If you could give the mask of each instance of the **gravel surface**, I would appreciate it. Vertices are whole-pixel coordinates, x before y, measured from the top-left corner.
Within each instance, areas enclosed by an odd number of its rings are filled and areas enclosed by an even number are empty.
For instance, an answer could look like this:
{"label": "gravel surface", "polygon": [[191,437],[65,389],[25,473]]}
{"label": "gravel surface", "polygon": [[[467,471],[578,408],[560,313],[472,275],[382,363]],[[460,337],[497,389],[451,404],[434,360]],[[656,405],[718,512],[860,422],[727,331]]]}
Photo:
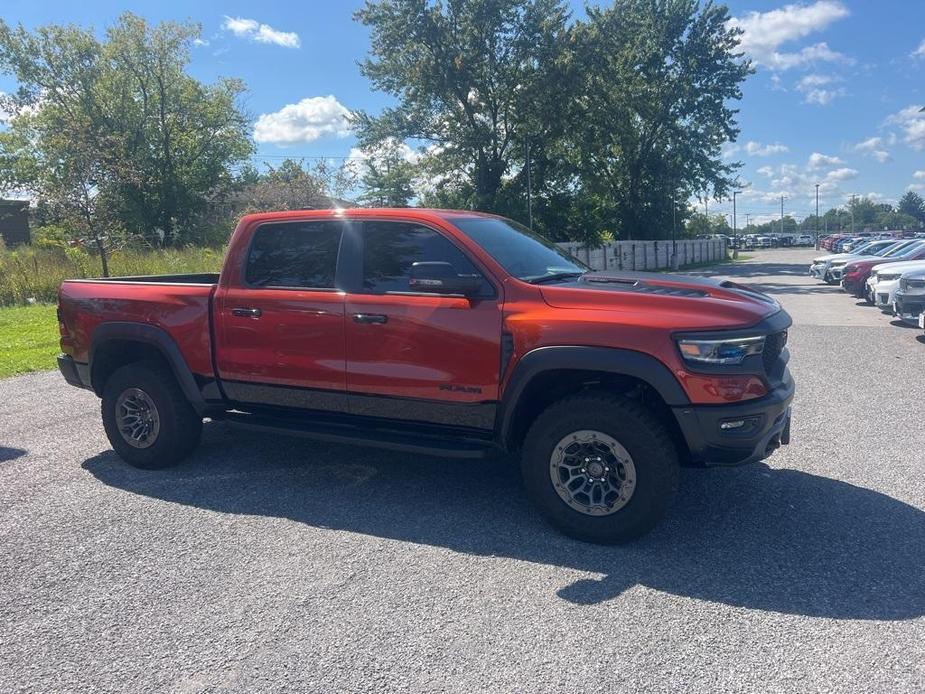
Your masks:
{"label": "gravel surface", "polygon": [[56,372],[0,381],[0,691],[440,691],[925,692],[925,439],[921,383],[925,351],[920,331],[891,326],[889,317],[805,276],[812,250],[757,252],[753,260],[724,271],[774,292],[793,315],[791,368],[798,382],[791,444],[763,463],[735,469],[683,471],[681,491],[666,521],[643,540],[624,548],[604,548],[573,542],[545,528],[522,496],[516,471],[494,464],[411,458],[400,454],[244,433],[218,423],[207,423],[202,446],[190,462],[166,472],[142,472],[127,467],[108,449],[94,395],[67,386]]}

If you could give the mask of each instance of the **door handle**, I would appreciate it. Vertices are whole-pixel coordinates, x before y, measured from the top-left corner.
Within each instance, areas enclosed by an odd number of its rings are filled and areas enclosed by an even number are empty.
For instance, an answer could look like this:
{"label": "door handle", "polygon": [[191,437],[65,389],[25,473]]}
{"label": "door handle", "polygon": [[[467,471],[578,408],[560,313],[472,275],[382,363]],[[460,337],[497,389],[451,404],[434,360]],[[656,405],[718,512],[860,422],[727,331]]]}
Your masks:
{"label": "door handle", "polygon": [[387,315],[375,314],[355,313],[353,317],[354,322],[365,324],[383,324],[387,323],[388,319]]}
{"label": "door handle", "polygon": [[231,313],[235,316],[240,317],[246,317],[259,318],[262,314],[262,310],[259,308],[253,308],[237,307],[232,309]]}

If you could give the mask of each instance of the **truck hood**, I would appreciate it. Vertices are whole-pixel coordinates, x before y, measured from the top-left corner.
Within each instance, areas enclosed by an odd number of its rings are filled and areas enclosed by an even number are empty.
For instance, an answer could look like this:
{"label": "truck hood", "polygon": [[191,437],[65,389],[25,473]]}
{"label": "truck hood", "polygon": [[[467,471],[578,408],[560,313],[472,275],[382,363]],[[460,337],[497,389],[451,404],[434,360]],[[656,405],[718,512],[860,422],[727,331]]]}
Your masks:
{"label": "truck hood", "polygon": [[568,309],[610,311],[622,314],[638,314],[665,327],[681,329],[716,329],[748,327],[779,311],[781,307],[775,299],[753,288],[731,282],[699,277],[641,272],[604,272],[588,272],[577,279],[552,285],[539,285],[544,301],[552,307]]}

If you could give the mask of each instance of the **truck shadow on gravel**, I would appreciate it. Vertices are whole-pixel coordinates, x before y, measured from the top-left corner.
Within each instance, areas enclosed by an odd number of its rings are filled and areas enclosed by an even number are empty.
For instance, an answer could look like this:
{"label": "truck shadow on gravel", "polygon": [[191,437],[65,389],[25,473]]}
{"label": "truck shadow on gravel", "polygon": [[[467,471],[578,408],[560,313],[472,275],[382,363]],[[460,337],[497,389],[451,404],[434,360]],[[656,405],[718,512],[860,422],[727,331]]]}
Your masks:
{"label": "truck shadow on gravel", "polygon": [[14,460],[25,455],[28,452],[22,449],[0,446],[0,462],[5,462]]}
{"label": "truck shadow on gravel", "polygon": [[332,528],[483,556],[499,556],[600,574],[560,588],[555,595],[579,606],[606,602],[639,585],[681,596],[752,609],[839,619],[896,620],[925,616],[925,512],[880,493],[821,476],[759,464],[728,470],[684,470],[679,494],[666,520],[647,537],[625,547],[599,547],[567,539],[542,524],[523,495],[516,466],[500,462],[470,462],[405,456],[401,454],[294,439],[261,437],[213,422],[207,425],[202,447],[188,463],[170,470],[147,472],[127,467],[110,450],[85,461],[82,466],[104,484],[139,495],[223,513],[286,518],[318,528]]}

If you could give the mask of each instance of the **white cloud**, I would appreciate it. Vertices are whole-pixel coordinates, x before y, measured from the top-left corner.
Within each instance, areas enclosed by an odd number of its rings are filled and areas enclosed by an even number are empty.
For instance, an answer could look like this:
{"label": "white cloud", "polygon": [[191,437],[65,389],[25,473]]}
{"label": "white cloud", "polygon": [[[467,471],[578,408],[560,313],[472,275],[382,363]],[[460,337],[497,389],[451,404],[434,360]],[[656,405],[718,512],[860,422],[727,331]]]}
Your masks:
{"label": "white cloud", "polygon": [[193,45],[199,47],[206,47],[210,45],[209,41],[201,38],[197,38],[193,40]]}
{"label": "white cloud", "polygon": [[300,38],[296,32],[285,32],[277,30],[267,24],[263,24],[253,19],[225,16],[222,28],[238,37],[261,43],[268,43],[290,48],[300,48]]}
{"label": "white cloud", "polygon": [[918,170],[913,173],[913,177],[916,179],[921,180],[925,180],[925,170]]}
{"label": "white cloud", "polygon": [[288,145],[311,142],[326,136],[344,137],[350,134],[351,128],[348,119],[351,112],[332,95],[322,97],[312,97],[303,99],[297,103],[287,105],[275,113],[266,113],[259,116],[254,127],[254,138],[256,142]]}
{"label": "white cloud", "polygon": [[925,58],[925,39],[923,39],[918,46],[915,51],[912,52],[911,57],[916,58]]}
{"label": "white cloud", "polygon": [[730,19],[730,24],[742,29],[741,48],[757,63],[775,70],[784,70],[814,62],[852,62],[850,58],[831,49],[823,42],[808,46],[796,52],[783,52],[779,50],[782,45],[802,38],[825,29],[832,23],[848,16],[850,11],[841,3],[835,0],[819,0],[811,5],[792,4],[766,12],[750,12],[742,17]]}
{"label": "white cloud", "polygon": [[840,81],[838,78],[827,75],[817,74],[808,74],[801,78],[796,85],[796,89],[800,92],[804,94],[804,102],[813,104],[824,105],[829,103],[837,97],[845,95],[846,91],[843,87],[833,87],[829,86],[836,82]]}
{"label": "white cloud", "polygon": [[721,147],[721,157],[726,160],[732,159],[741,149],[740,145],[728,142],[725,142]]}
{"label": "white cloud", "polygon": [[757,173],[766,177],[770,177],[774,176],[774,171],[773,167],[769,166],[764,166],[757,169]]}
{"label": "white cloud", "polygon": [[925,184],[911,184],[906,187],[906,191],[911,191],[916,192],[921,191],[925,191]]}
{"label": "white cloud", "polygon": [[754,141],[748,141],[745,146],[746,153],[752,156],[762,157],[789,152],[789,147],[779,143],[768,144],[764,144]]}
{"label": "white cloud", "polygon": [[889,152],[883,148],[885,144],[882,137],[874,136],[858,143],[853,146],[854,151],[871,157],[881,163],[885,163],[891,160]]}
{"label": "white cloud", "polygon": [[835,156],[831,156],[816,152],[813,152],[808,159],[808,167],[815,170],[828,167],[837,166],[844,164],[843,160]]}
{"label": "white cloud", "polygon": [[920,150],[925,148],[925,113],[922,113],[922,105],[911,105],[892,115],[887,120],[888,124],[898,125],[902,129],[904,136],[904,141],[916,150]]}
{"label": "white cloud", "polygon": [[839,168],[829,172],[826,177],[829,181],[840,182],[856,178],[860,174],[857,170],[845,167]]}

